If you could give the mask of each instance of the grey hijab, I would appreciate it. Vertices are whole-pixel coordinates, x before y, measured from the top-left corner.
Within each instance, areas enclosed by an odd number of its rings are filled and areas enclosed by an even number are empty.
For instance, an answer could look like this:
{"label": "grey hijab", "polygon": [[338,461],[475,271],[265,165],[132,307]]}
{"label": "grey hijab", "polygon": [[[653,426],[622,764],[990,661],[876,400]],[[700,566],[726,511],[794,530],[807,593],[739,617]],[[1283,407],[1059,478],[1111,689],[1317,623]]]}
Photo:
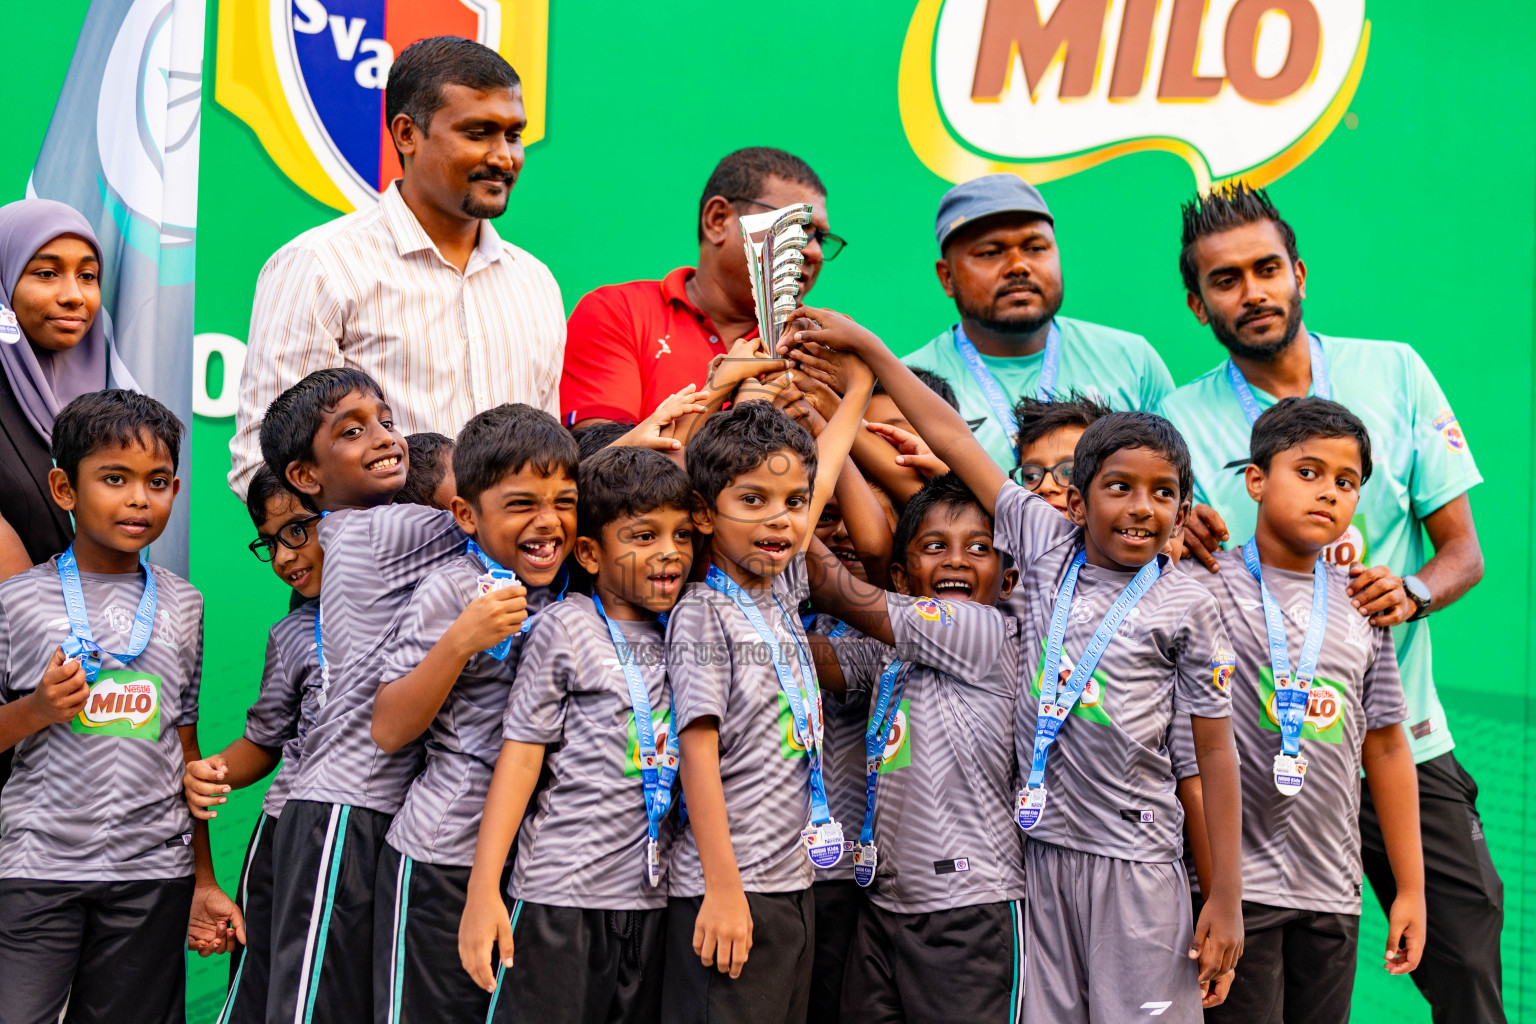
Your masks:
{"label": "grey hijab", "polygon": [[[102,308],[79,344],[60,353],[42,349],[24,337],[10,344],[0,338],[0,365],[27,419],[48,444],[56,414],[75,397],[107,387],[111,332],[106,310]],[[78,211],[62,203],[45,199],[25,199],[0,207],[0,306],[10,308],[12,294],[29,260],[48,242],[64,234],[74,234],[86,240],[101,260],[101,247],[90,225]]]}

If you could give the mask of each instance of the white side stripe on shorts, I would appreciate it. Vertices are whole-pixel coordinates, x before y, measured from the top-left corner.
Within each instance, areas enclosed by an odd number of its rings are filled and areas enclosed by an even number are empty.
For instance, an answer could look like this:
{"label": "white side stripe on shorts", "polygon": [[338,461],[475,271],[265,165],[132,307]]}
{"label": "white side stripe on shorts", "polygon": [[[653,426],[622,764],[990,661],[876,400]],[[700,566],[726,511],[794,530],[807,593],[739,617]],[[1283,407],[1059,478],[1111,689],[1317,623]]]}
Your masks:
{"label": "white side stripe on shorts", "polygon": [[330,870],[331,853],[335,842],[338,823],[342,806],[333,804],[330,809],[330,815],[319,864],[301,970],[299,989],[295,1003],[295,1024],[303,1024],[311,985],[311,975],[317,937],[324,910],[325,897]]}

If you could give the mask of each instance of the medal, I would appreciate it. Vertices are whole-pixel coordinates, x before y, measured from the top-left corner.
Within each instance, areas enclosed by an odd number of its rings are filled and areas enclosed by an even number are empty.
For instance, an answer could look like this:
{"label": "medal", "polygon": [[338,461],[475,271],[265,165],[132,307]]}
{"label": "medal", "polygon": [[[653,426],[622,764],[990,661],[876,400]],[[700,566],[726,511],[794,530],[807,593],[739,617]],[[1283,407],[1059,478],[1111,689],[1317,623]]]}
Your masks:
{"label": "medal", "polygon": [[856,844],[853,853],[853,873],[856,883],[860,886],[866,888],[870,886],[874,878],[878,862],[878,851],[874,842]]}
{"label": "medal", "polygon": [[819,825],[813,825],[803,830],[801,834],[811,860],[816,867],[826,869],[834,866],[842,859],[844,848],[843,833],[840,823],[830,820]]}
{"label": "medal", "polygon": [[656,838],[647,838],[645,859],[646,863],[646,876],[648,884],[653,887],[658,886],[661,878],[659,844]]}
{"label": "medal", "polygon": [[1280,753],[1275,756],[1273,764],[1273,772],[1276,788],[1283,796],[1293,796],[1300,792],[1304,784],[1305,760],[1297,756]]}
{"label": "medal", "polygon": [[18,343],[23,336],[15,313],[4,305],[0,305],[0,342],[12,344]]}
{"label": "medal", "polygon": [[1017,799],[1016,820],[1019,827],[1027,831],[1032,829],[1039,823],[1046,801],[1046,789],[1042,786],[1032,786],[1020,791]]}

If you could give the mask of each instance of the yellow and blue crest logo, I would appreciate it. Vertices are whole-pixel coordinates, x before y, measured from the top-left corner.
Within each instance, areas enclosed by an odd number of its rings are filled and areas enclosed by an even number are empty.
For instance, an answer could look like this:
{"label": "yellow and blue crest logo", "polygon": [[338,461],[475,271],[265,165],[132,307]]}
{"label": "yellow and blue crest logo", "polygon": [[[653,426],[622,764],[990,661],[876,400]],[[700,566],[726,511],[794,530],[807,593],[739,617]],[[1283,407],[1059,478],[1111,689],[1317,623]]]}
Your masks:
{"label": "yellow and blue crest logo", "polygon": [[476,40],[499,51],[520,74],[528,122],[523,141],[528,145],[543,137],[547,73],[548,0],[225,0],[219,5],[215,100],[251,127],[272,159],[293,182],[318,201],[344,212],[374,204],[382,188],[402,173],[384,121],[384,89],[394,56],[415,40],[441,35],[455,35]]}

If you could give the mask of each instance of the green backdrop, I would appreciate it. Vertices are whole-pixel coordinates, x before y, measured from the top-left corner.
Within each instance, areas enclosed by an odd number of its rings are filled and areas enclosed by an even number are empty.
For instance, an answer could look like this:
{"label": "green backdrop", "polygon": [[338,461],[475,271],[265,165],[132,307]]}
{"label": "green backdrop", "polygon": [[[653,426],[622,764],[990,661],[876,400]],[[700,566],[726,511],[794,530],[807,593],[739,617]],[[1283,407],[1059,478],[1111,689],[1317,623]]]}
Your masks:
{"label": "green backdrop", "polygon": [[[1363,79],[1345,120],[1315,154],[1270,189],[1297,231],[1309,269],[1308,324],[1333,335],[1404,340],[1422,352],[1449,396],[1487,481],[1471,494],[1487,561],[1486,579],[1466,600],[1435,616],[1436,673],[1464,764],[1478,778],[1489,845],[1506,884],[1505,985],[1511,1020],[1536,1015],[1536,935],[1525,909],[1536,880],[1531,814],[1536,728],[1528,687],[1536,657],[1533,635],[1533,239],[1536,229],[1536,8],[1524,0],[1489,0],[1472,10],[1419,0],[1370,3],[1373,37]],[[917,161],[903,133],[896,100],[897,61],[914,2],[740,8],[696,0],[654,6],[593,0],[551,0],[547,137],[532,148],[500,231],[549,263],[568,305],[599,284],[655,276],[693,259],[697,193],[717,157],[744,144],[782,145],[807,159],[827,182],[832,226],[851,244],[823,275],[814,298],[859,317],[904,351],[929,339],[954,312],[933,279],[932,211],[946,184]],[[1120,159],[1043,187],[1059,222],[1069,314],[1137,331],[1153,340],[1179,383],[1214,364],[1222,353],[1185,310],[1176,267],[1178,204],[1194,187],[1188,166],[1170,154],[1143,154]],[[336,215],[298,190],[272,163],[250,130],[212,100],[216,0],[209,0],[200,187],[197,330],[246,337],[256,276],[266,258],[293,235]],[[194,429],[192,579],[208,597],[201,727],[203,750],[213,752],[237,735],[258,686],[266,627],[285,609],[288,591],[245,551],[250,524],[223,482],[233,421],[198,418]],[[71,54],[88,0],[58,0],[46,5],[0,4],[6,68],[0,82],[10,140],[0,153],[0,201],[21,197]],[[1357,1021],[1428,1022],[1429,1012],[1408,979],[1383,975],[1384,918],[1367,898],[1355,1003]],[[260,796],[239,793],[213,828],[220,878],[232,890]],[[227,964],[192,960],[188,1019],[201,1024],[217,1015]],[[770,93],[747,84],[766,61],[780,84]]]}

